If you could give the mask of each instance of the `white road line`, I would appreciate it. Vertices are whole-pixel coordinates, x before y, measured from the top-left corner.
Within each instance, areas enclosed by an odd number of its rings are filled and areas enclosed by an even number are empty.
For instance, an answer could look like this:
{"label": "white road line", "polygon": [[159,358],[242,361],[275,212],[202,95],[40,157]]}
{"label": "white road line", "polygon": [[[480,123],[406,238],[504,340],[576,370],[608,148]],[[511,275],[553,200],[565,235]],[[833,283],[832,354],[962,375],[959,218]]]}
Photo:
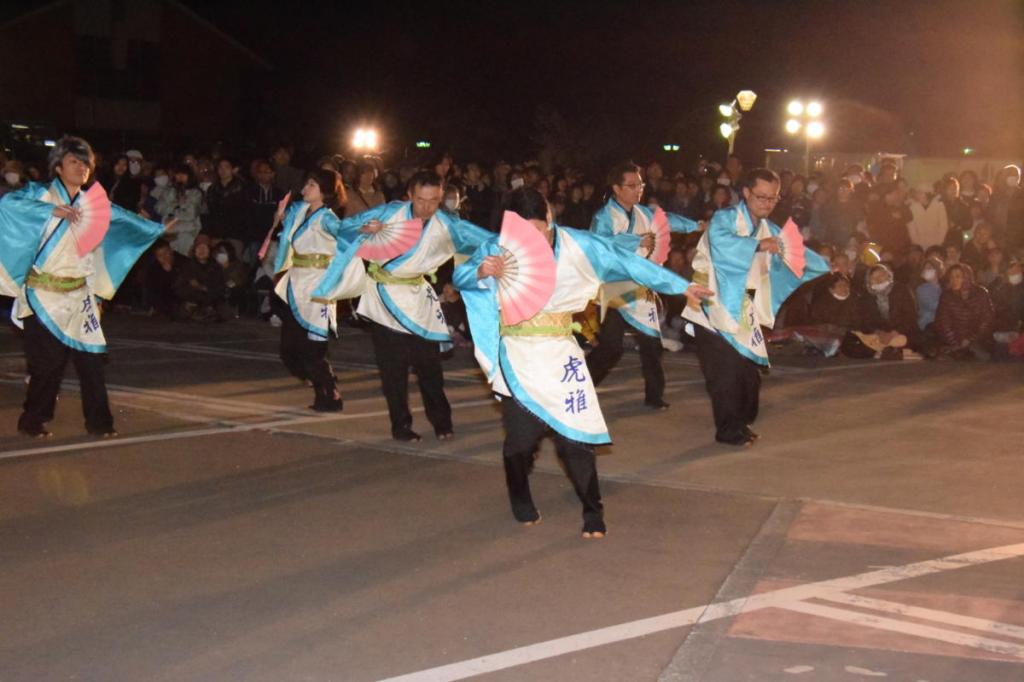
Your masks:
{"label": "white road line", "polygon": [[783,607],[787,610],[873,628],[979,649],[984,651],[1006,655],[1024,660],[1024,645],[959,632],[908,621],[903,621],[817,604],[800,601],[789,604]]}
{"label": "white road line", "polygon": [[[0,460],[80,451],[84,450],[89,451],[138,443],[156,442],[201,437],[226,433],[237,433],[258,430],[284,430],[290,427],[302,424],[352,420],[384,416],[388,414],[387,409],[353,414],[320,414],[300,417],[218,427],[113,438],[46,447],[26,448],[0,453]],[[452,407],[473,407],[492,404],[492,399],[453,403]],[[411,407],[410,411],[416,413],[423,411],[424,407]]]}
{"label": "white road line", "polygon": [[996,621],[967,616],[949,612],[920,607],[847,593],[834,593],[820,598],[829,601],[904,616],[985,632],[991,634],[1024,639],[1024,627]]}
{"label": "white road line", "polygon": [[[613,643],[663,631],[769,607],[785,608],[809,599],[837,592],[843,592],[1024,556],[1024,543],[975,551],[818,582],[786,588],[719,603],[685,609],[657,616],[585,632],[390,678],[383,682],[447,682],[505,669],[607,644]],[[1017,646],[996,641],[999,646]]]}

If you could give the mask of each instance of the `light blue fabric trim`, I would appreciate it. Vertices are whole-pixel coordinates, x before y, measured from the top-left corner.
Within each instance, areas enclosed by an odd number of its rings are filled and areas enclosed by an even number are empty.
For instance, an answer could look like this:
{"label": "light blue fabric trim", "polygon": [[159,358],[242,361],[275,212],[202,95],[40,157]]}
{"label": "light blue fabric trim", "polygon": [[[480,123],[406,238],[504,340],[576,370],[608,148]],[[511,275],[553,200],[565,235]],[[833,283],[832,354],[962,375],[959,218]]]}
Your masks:
{"label": "light blue fabric trim", "polygon": [[619,246],[617,242],[586,231],[559,228],[559,238],[572,239],[583,251],[598,277],[604,282],[633,281],[638,284],[661,293],[676,295],[684,293],[691,283],[667,269],[653,263]]}
{"label": "light blue fabric trim", "polygon": [[631,326],[638,331],[653,338],[661,338],[660,328],[655,330],[640,323],[627,313],[623,312],[623,309],[618,309],[617,311],[624,320]]}
{"label": "light blue fabric trim", "polygon": [[386,290],[385,285],[377,282],[377,288],[382,301],[387,309],[398,322],[410,332],[423,338],[430,341],[444,342],[451,341],[451,337],[447,334],[443,334],[433,333],[422,327],[405,315],[389,295]]}
{"label": "light blue fabric trim", "polygon": [[86,344],[70,337],[62,331],[59,325],[49,316],[41,302],[32,289],[27,287],[25,290],[26,298],[32,311],[51,334],[65,345],[73,349],[85,352],[101,354],[106,352],[106,344]]}
{"label": "light blue fabric trim", "polygon": [[499,311],[496,292],[496,283],[493,277],[477,280],[478,268],[486,256],[500,255],[501,251],[497,236],[492,236],[464,263],[456,267],[453,273],[452,283],[461,293],[466,309],[475,349],[488,359],[490,366],[490,374],[487,378],[491,380],[498,369],[498,349],[500,336],[499,323]]}
{"label": "light blue fabric trim", "polygon": [[301,326],[309,332],[318,336],[326,340],[330,331],[326,328],[317,327],[309,323],[301,314],[296,303],[292,287],[291,281],[289,281],[287,291],[288,303],[294,317],[299,324]]}
{"label": "light blue fabric trim", "polygon": [[504,348],[504,344],[500,342],[499,347],[500,368],[506,383],[514,398],[532,414],[562,436],[578,442],[593,445],[603,445],[612,443],[608,431],[601,434],[588,433],[569,427],[553,416],[531,398],[522,386],[508,362]]}
{"label": "light blue fabric trim", "polygon": [[301,201],[290,204],[286,211],[285,215],[282,221],[282,228],[279,239],[279,246],[275,263],[274,272],[281,272],[284,266],[291,244],[292,239],[291,232],[295,227],[294,223],[300,210],[309,205]]}

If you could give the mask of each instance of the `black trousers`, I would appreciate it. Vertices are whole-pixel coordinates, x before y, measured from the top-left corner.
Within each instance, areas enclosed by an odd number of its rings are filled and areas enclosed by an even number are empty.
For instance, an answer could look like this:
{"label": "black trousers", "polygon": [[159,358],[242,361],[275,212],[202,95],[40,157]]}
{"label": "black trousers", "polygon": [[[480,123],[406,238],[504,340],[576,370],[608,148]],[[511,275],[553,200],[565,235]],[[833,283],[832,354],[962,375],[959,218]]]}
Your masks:
{"label": "black trousers", "polygon": [[695,325],[697,352],[707,391],[711,399],[716,431],[716,441],[737,444],[748,440],[747,427],[755,421],[758,413],[761,377],[757,364],[738,353],[725,339],[701,326]]}
{"label": "black trousers", "polygon": [[[587,358],[587,363],[595,386],[600,384],[623,355],[623,338],[629,324],[617,310],[609,309],[601,326],[598,338],[599,344]],[[665,376],[661,359],[663,349],[660,337],[654,337],[638,332],[636,336],[639,348],[642,372],[645,385],[645,402],[656,403],[662,401],[665,385]]]}
{"label": "black trousers", "polygon": [[594,450],[592,446],[573,441],[553,432],[547,425],[530,413],[513,398],[504,397],[501,404],[504,429],[506,434],[503,449],[503,457],[507,489],[514,517],[522,523],[539,519],[539,514],[533,502],[529,485],[529,475],[533,467],[535,453],[541,439],[550,433],[554,439],[557,453],[583,507],[584,532],[605,531]]}
{"label": "black trousers", "polygon": [[391,423],[392,435],[397,435],[411,428],[412,418],[408,403],[408,382],[410,369],[415,369],[427,419],[438,434],[452,432],[451,408],[444,391],[444,380],[438,342],[427,340],[417,335],[398,332],[372,321],[370,325],[375,356],[381,379],[382,391],[386,399]]}
{"label": "black trousers", "polygon": [[332,402],[336,386],[336,379],[328,360],[328,343],[309,340],[307,330],[299,324],[290,308],[285,306],[276,311],[282,321],[279,355],[286,369],[294,376],[303,381],[308,380],[313,383],[315,396],[314,407],[325,407]]}
{"label": "black trousers", "polygon": [[105,355],[75,350],[63,344],[34,315],[24,319],[24,348],[30,379],[22,412],[18,422],[18,429],[32,432],[43,431],[44,424],[53,419],[57,400],[65,368],[69,359],[73,362],[80,381],[81,399],[86,429],[91,433],[105,433],[113,430],[113,418],[109,408],[104,369]]}

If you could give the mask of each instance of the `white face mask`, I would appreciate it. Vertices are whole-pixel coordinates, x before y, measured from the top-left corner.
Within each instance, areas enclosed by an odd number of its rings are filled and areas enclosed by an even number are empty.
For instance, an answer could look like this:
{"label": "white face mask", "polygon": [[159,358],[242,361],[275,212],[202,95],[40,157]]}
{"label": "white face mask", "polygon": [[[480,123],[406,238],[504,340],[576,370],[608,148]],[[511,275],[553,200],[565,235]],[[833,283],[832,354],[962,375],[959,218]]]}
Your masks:
{"label": "white face mask", "polygon": [[511,189],[518,189],[524,185],[524,178],[513,178],[510,183]]}
{"label": "white face mask", "polygon": [[20,175],[15,172],[4,172],[4,178],[8,185],[14,186],[18,184],[20,180]]}
{"label": "white face mask", "polygon": [[847,175],[847,179],[856,186],[858,184],[862,181],[860,176],[855,174]]}
{"label": "white face mask", "polygon": [[836,300],[840,301],[844,301],[848,299],[850,294],[848,293],[844,294],[840,294],[833,291],[832,295]]}
{"label": "white face mask", "polygon": [[1008,275],[1008,282],[1013,285],[1017,285],[1024,281],[1024,274],[1018,273],[1014,274]]}
{"label": "white face mask", "polygon": [[879,294],[885,293],[890,286],[890,282],[885,282],[883,283],[873,284],[869,287],[874,293]]}
{"label": "white face mask", "polygon": [[848,249],[844,252],[848,257],[852,265],[857,259],[858,253],[856,249]]}
{"label": "white face mask", "polygon": [[156,187],[166,187],[169,183],[169,176],[164,175],[154,177],[154,183]]}
{"label": "white face mask", "polygon": [[807,185],[807,193],[812,196],[813,196],[819,187],[817,183],[812,182]]}
{"label": "white face mask", "polygon": [[229,259],[227,254],[223,252],[218,252],[215,256],[216,262],[222,265],[228,264]]}
{"label": "white face mask", "polygon": [[458,202],[453,199],[446,199],[444,203],[447,210],[451,212],[455,212],[458,208]]}
{"label": "white face mask", "polygon": [[923,269],[921,275],[924,280],[928,282],[934,282],[937,278],[937,272],[932,268]]}
{"label": "white face mask", "polygon": [[723,186],[727,186],[725,187],[731,186],[731,180],[728,178],[720,178],[717,180],[717,184]]}
{"label": "white face mask", "polygon": [[199,183],[199,185],[200,189],[204,192],[208,190],[212,185],[212,182],[208,181],[204,181]]}

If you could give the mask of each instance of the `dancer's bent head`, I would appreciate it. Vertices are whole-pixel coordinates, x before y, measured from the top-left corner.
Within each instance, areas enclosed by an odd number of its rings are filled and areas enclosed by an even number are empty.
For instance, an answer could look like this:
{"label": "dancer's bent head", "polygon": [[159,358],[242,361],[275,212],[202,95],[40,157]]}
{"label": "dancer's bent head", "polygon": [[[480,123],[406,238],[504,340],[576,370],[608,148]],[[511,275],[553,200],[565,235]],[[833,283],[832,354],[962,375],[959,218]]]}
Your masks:
{"label": "dancer's bent head", "polygon": [[527,220],[536,220],[549,221],[550,211],[548,204],[540,192],[531,187],[521,187],[508,193],[505,203],[504,209],[515,213]]}
{"label": "dancer's bent head", "polygon": [[432,217],[439,207],[444,195],[444,182],[440,175],[433,171],[419,171],[410,178],[408,185],[408,194],[413,210],[413,217],[426,221]]}
{"label": "dancer's bent head", "polygon": [[60,138],[50,152],[48,159],[48,166],[52,177],[59,177],[66,186],[77,188],[85,185],[95,170],[95,156],[89,143],[80,137],[65,136]]}
{"label": "dancer's bent head", "polygon": [[[338,172],[330,169],[318,168],[310,172],[307,177],[307,185],[311,182],[317,186],[324,205],[332,209],[344,206],[346,199],[345,190]],[[308,201],[305,189],[303,190],[303,198]]]}

